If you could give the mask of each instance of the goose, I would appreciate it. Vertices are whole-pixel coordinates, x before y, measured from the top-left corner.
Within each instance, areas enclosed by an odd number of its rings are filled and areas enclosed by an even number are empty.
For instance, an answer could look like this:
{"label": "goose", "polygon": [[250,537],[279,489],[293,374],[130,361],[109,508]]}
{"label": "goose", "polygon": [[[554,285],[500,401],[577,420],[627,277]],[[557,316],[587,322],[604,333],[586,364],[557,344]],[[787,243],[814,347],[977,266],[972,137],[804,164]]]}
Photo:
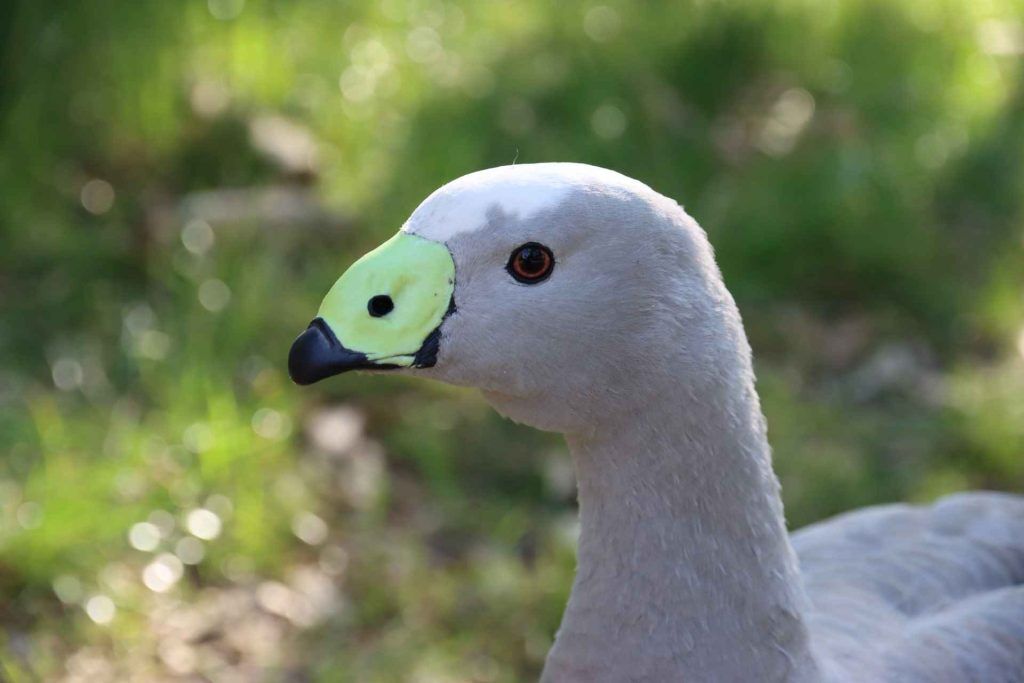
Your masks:
{"label": "goose", "polygon": [[577,571],[563,618],[540,678],[549,683],[647,681],[1024,682],[1024,497],[990,492],[959,493],[925,506],[894,504],[853,511],[788,534],[752,367],[751,352],[737,307],[723,282],[705,232],[676,202],[619,173],[582,164],[545,163],[505,166],[472,173],[442,186],[422,202],[395,236],[351,265],[330,288],[310,326],[293,342],[288,359],[290,377],[301,386],[350,370],[401,372],[477,389],[498,412],[517,422],[564,435],[576,472],[580,524]]}

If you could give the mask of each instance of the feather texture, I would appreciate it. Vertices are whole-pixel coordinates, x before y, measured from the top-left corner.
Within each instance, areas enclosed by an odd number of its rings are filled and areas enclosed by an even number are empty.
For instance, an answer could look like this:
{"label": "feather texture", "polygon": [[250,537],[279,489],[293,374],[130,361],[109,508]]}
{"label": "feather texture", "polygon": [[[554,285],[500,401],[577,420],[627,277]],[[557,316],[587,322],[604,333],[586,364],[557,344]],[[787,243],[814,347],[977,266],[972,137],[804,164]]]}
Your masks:
{"label": "feather texture", "polygon": [[[499,412],[517,421],[565,434],[574,460],[579,488],[581,527],[578,569],[571,597],[542,678],[550,683],[645,681],[762,681],[854,683],[1024,683],[1024,498],[992,493],[958,494],[926,507],[891,505],[857,511],[787,534],[747,340],[738,310],[723,281],[704,231],[676,202],[625,176],[577,164],[538,164],[492,169],[467,176],[440,189],[412,215],[404,230],[445,243],[456,265],[455,310],[442,325],[436,366],[411,372],[478,388]],[[556,264],[550,278],[535,287],[511,279],[503,267],[514,248],[535,241],[551,249]]]}
{"label": "feather texture", "polygon": [[851,512],[800,530],[792,535],[810,605],[806,616],[816,654],[829,669],[848,680],[874,680],[996,683],[1024,681],[1024,497],[976,491],[948,496],[930,506],[888,505]]}

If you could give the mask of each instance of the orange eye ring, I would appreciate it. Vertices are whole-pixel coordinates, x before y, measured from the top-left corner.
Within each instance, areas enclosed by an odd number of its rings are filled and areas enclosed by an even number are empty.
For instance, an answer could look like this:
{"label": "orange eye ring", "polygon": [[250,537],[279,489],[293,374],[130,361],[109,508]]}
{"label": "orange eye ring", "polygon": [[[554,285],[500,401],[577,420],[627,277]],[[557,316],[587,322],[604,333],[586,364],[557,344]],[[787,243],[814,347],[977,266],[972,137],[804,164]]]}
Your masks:
{"label": "orange eye ring", "polygon": [[548,278],[553,270],[555,263],[554,256],[549,248],[536,242],[530,242],[517,247],[512,253],[507,264],[506,269],[515,280],[524,284],[536,284]]}

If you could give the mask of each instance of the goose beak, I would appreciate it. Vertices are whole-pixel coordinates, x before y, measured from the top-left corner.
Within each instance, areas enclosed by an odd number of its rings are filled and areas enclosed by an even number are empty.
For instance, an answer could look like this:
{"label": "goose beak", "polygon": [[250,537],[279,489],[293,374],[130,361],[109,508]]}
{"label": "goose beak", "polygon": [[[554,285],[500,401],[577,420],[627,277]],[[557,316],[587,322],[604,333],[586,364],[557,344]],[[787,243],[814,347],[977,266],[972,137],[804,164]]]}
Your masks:
{"label": "goose beak", "polygon": [[393,368],[398,366],[371,362],[365,353],[350,350],[340,343],[334,333],[323,319],[318,317],[312,321],[308,327],[294,342],[289,353],[288,362],[289,375],[296,384],[307,385],[346,371],[358,369],[382,369]]}
{"label": "goose beak", "polygon": [[295,383],[305,385],[351,370],[381,370],[403,368],[430,367],[435,364],[440,341],[440,325],[454,309],[454,261],[444,244],[401,232],[354,263],[337,281],[323,300],[317,316],[291,346],[288,359],[289,374]]}

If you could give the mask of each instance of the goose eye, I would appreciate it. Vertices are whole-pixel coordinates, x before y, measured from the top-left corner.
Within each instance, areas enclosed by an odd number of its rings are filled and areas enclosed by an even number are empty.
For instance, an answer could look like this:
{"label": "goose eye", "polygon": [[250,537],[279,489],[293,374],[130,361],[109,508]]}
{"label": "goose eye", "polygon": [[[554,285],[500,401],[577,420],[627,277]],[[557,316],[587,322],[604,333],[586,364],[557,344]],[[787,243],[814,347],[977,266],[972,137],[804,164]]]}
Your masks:
{"label": "goose eye", "polygon": [[530,242],[520,246],[513,251],[506,268],[516,281],[526,284],[535,284],[541,282],[549,276],[553,269],[555,262],[554,256],[549,248],[538,243]]}

